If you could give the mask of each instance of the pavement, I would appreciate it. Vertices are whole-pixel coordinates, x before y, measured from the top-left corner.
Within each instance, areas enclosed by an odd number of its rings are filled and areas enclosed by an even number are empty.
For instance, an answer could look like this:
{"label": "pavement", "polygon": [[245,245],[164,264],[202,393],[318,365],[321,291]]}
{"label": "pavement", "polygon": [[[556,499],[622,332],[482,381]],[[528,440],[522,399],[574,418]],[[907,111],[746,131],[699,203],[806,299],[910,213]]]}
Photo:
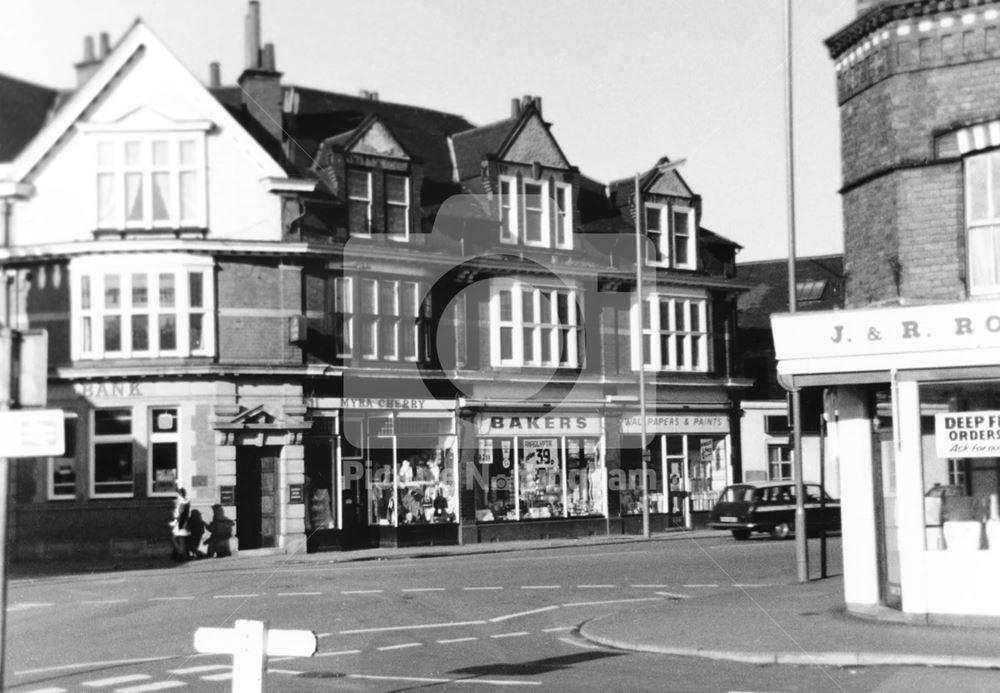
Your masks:
{"label": "pavement", "polygon": [[[874,608],[862,613],[848,612],[844,607],[842,575],[803,582],[791,581],[783,585],[733,587],[730,591],[698,597],[670,593],[665,602],[624,610],[590,620],[579,627],[578,635],[596,644],[623,650],[759,664],[816,665],[846,667],[869,666],[919,666],[1000,669],[1000,622],[978,621],[972,626],[957,618],[945,625],[927,623],[888,608]],[[210,559],[164,567],[164,562],[16,563],[11,566],[10,579],[31,581],[48,577],[148,569],[215,570],[224,567],[242,567],[248,559],[260,565],[314,564],[409,559],[614,544],[700,539],[727,534],[710,530],[658,532],[649,539],[633,536],[610,536],[548,541],[514,541],[490,544],[363,550],[292,555],[276,552],[244,552],[230,559]]]}

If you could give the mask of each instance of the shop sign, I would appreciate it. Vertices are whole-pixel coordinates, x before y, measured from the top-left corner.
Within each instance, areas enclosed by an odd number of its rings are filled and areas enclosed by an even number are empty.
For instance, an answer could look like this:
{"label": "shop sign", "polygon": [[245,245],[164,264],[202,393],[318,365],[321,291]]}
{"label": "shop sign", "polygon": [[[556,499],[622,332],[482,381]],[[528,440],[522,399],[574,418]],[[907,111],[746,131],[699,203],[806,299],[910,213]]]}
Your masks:
{"label": "shop sign", "polygon": [[[727,416],[711,414],[646,415],[646,433],[717,433],[724,434],[729,432],[729,420]],[[641,417],[636,415],[622,417],[620,431],[627,434],[641,434]]]}
{"label": "shop sign", "polygon": [[343,409],[374,409],[397,410],[447,409],[454,402],[440,402],[436,400],[396,398],[342,398],[341,403]]}
{"label": "shop sign", "polygon": [[231,485],[219,486],[220,504],[226,506],[230,506],[235,505],[235,486]]}
{"label": "shop sign", "polygon": [[523,462],[526,466],[545,467],[553,467],[559,464],[558,439],[527,439],[522,442],[523,458]]}
{"label": "shop sign", "polygon": [[543,415],[523,412],[510,414],[502,413],[480,414],[476,419],[477,432],[482,435],[527,435],[543,432],[566,435],[576,434],[583,435],[601,435],[603,431],[602,417],[595,416],[548,414]]}
{"label": "shop sign", "polygon": [[304,504],[304,484],[289,484],[289,504]]}
{"label": "shop sign", "polygon": [[142,384],[138,382],[86,382],[75,384],[74,388],[76,393],[87,398],[108,398],[143,397],[144,393],[142,388]]}
{"label": "shop sign", "polygon": [[935,415],[935,444],[937,457],[946,458],[1000,457],[1000,411],[996,410],[940,413]]}
{"label": "shop sign", "polygon": [[776,356],[779,361],[802,360],[802,364],[792,369],[783,367],[781,372],[811,372],[809,363],[821,358],[900,354],[954,350],[961,351],[1000,347],[1000,301],[977,301],[957,303],[886,308],[828,311],[773,315],[772,326]]}

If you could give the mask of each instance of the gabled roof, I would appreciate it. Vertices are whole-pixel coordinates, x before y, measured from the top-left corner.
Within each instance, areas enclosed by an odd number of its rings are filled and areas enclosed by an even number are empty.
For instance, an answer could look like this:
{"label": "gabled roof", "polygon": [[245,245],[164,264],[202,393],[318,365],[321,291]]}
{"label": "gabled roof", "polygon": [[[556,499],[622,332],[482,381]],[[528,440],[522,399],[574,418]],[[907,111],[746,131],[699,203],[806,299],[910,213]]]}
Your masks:
{"label": "gabled roof", "polygon": [[241,141],[257,156],[265,175],[280,177],[286,173],[274,158],[268,155],[250,135],[244,124],[237,121],[227,109],[210,95],[201,83],[142,21],[137,19],[90,78],[71,95],[55,116],[42,127],[14,162],[11,174],[14,181],[23,181],[31,172],[96,102],[100,100],[116,79],[131,62],[142,59],[154,52],[172,65],[179,79],[187,79],[191,87],[191,98],[199,101],[198,106],[204,109],[207,118],[226,124],[233,137]]}
{"label": "gabled roof", "polygon": [[60,97],[59,91],[0,74],[0,162],[11,162],[41,129],[59,103]]}
{"label": "gabled roof", "polygon": [[506,119],[459,133],[452,136],[458,180],[463,181],[479,176],[481,163],[484,155],[497,153],[509,137],[520,117]]}
{"label": "gabled roof", "polygon": [[[784,259],[753,262],[740,262],[737,267],[737,275],[740,280],[752,282],[755,287],[738,298],[739,324],[741,328],[770,329],[770,316],[774,313],[787,311],[789,306],[788,297],[788,261]],[[844,280],[843,255],[827,255],[823,256],[796,258],[795,267],[797,290],[797,311],[828,310],[844,307]]]}
{"label": "gabled roof", "polygon": [[[641,194],[668,194],[684,197],[695,198],[695,194],[676,168],[665,171],[661,171],[659,167],[672,162],[665,156],[660,158],[652,168],[639,174],[639,185]],[[617,207],[630,207],[631,199],[635,189],[635,176],[628,178],[620,179],[610,182],[608,186],[612,203]]]}

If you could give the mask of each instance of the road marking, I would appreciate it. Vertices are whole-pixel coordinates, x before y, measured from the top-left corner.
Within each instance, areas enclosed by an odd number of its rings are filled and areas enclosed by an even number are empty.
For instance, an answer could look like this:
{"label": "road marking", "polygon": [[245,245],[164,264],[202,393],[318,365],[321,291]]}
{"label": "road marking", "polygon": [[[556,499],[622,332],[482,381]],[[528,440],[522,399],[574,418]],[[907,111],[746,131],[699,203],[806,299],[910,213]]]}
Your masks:
{"label": "road marking", "polygon": [[193,600],[197,597],[193,596],[176,596],[172,597],[154,597],[149,599],[149,601],[174,601]]}
{"label": "road marking", "polygon": [[617,585],[607,584],[586,584],[582,585],[577,585],[577,589],[587,589],[610,588],[615,588]]}
{"label": "road marking", "polygon": [[740,588],[761,588],[776,587],[781,585],[769,583],[733,583],[731,587]]}
{"label": "road marking", "polygon": [[527,611],[510,614],[489,619],[489,622],[495,623],[522,616],[545,612],[559,608],[557,604],[549,606]]}
{"label": "road marking", "polygon": [[527,585],[525,586],[521,586],[521,589],[560,589],[561,585]]}
{"label": "road marking", "polygon": [[664,589],[669,587],[669,585],[663,584],[634,584],[629,587],[641,589],[646,588]]}
{"label": "road marking", "polygon": [[318,653],[313,655],[314,658],[323,657],[339,656],[344,655],[360,654],[363,650],[356,649],[352,650],[347,650],[334,652],[330,652]]}
{"label": "road marking", "polygon": [[202,676],[201,679],[207,681],[223,681],[230,680],[234,677],[232,672],[227,672],[218,674]]}
{"label": "road marking", "polygon": [[46,688],[44,689],[38,689],[28,692],[31,693],[67,693],[67,690],[62,688]]}
{"label": "road marking", "polygon": [[114,689],[116,693],[144,693],[181,687],[188,685],[181,681],[167,681],[161,681],[140,685]]}
{"label": "road marking", "polygon": [[465,638],[444,639],[435,641],[439,644],[448,644],[464,642],[469,642],[476,641],[479,639],[476,637],[463,637]]}
{"label": "road marking", "polygon": [[256,593],[251,593],[247,594],[242,594],[220,595],[213,595],[213,599],[243,599],[250,598],[259,597],[260,595]]}
{"label": "road marking", "polygon": [[663,597],[650,597],[648,598],[620,599],[618,600],[607,600],[584,602],[579,602],[562,604],[561,606],[566,607],[588,606],[595,605],[603,605],[617,603],[642,602],[647,601],[663,601]]}
{"label": "road marking", "polygon": [[85,687],[93,688],[108,687],[128,683],[151,679],[151,675],[141,674],[128,675],[97,680],[81,683]]}
{"label": "road marking", "polygon": [[468,591],[478,591],[501,590],[505,589],[501,586],[484,586],[480,587],[464,587],[463,590]]}
{"label": "road marking", "polygon": [[279,674],[286,675],[297,676],[303,673],[302,671],[298,670],[288,670],[280,669],[268,668],[266,673],[273,674]]}
{"label": "road marking", "polygon": [[555,627],[543,629],[543,632],[549,633],[552,632],[571,631],[574,630],[575,626],[565,626],[563,627]]}
{"label": "road marking", "polygon": [[101,604],[106,604],[125,603],[129,600],[125,599],[118,599],[116,600],[84,600],[79,603],[84,604],[88,604],[92,605]]}
{"label": "road marking", "polygon": [[456,627],[472,625],[482,625],[487,622],[483,620],[478,620],[474,621],[454,622],[445,623],[427,624],[404,626],[397,626],[381,627],[362,629],[355,629],[340,631],[340,635],[395,631],[400,630],[411,630],[450,627]]}
{"label": "road marking", "polygon": [[341,591],[340,594],[342,595],[365,594],[378,594],[383,593],[384,590],[351,590],[347,591]]}
{"label": "road marking", "polygon": [[529,632],[525,631],[517,632],[498,634],[493,635],[489,636],[493,639],[497,639],[516,637],[529,635]]}
{"label": "road marking", "polygon": [[612,556],[623,556],[631,554],[646,554],[650,552],[646,550],[636,550],[638,551],[618,552],[604,552],[569,554],[559,553],[548,556],[534,557],[527,556],[523,557],[503,558],[502,561],[512,562],[519,561],[546,561],[550,560],[554,557],[560,560],[564,559],[579,558],[589,559],[593,557]]}
{"label": "road marking", "polygon": [[8,607],[8,611],[22,610],[34,608],[40,608],[51,607],[55,605],[52,603],[16,603]]}
{"label": "road marking", "polygon": [[678,593],[663,591],[657,591],[655,594],[669,598],[674,599],[689,599],[692,597],[686,594]]}
{"label": "road marking", "polygon": [[278,597],[308,596],[322,596],[323,592],[282,592],[277,594]]}
{"label": "road marking", "polygon": [[423,683],[465,683],[504,686],[540,686],[542,681],[504,680],[480,679],[479,678],[467,679],[456,679],[421,677],[382,676],[376,675],[352,674],[348,674],[346,678],[369,680],[392,681]]}
{"label": "road marking", "polygon": [[133,659],[86,662],[24,670],[13,672],[19,676],[85,668],[103,668],[113,666],[132,664],[141,664],[172,659],[175,657],[171,656],[159,656],[157,657],[137,658]]}
{"label": "road marking", "polygon": [[223,669],[227,670],[231,669],[231,665],[218,664],[220,665],[205,665],[168,670],[168,674],[182,675],[193,674]]}
{"label": "road marking", "polygon": [[716,588],[719,586],[716,582],[711,584],[683,584],[682,587],[687,588]]}
{"label": "road marking", "polygon": [[445,588],[441,587],[431,587],[427,588],[405,588],[400,591],[404,592],[434,592],[445,591]]}
{"label": "road marking", "polygon": [[405,649],[422,646],[424,644],[419,642],[412,643],[406,643],[388,646],[386,646],[375,648],[379,651],[385,651],[394,650]]}

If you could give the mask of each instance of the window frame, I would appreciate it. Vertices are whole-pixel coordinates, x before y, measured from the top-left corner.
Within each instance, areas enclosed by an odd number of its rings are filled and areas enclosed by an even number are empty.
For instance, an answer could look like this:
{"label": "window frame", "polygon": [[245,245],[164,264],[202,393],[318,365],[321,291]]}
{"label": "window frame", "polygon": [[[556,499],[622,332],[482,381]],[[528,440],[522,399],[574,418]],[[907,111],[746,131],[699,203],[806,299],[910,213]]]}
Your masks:
{"label": "window frame", "polygon": [[[680,372],[707,373],[712,370],[711,357],[710,303],[708,297],[649,291],[641,302],[633,298],[630,310],[631,371],[638,372],[639,348],[639,339],[645,339],[643,353],[645,360],[644,367],[647,372]],[[640,310],[647,305],[649,309],[649,326],[643,321],[640,330]],[[679,305],[683,307],[684,326],[677,327],[677,309]],[[692,310],[697,310],[698,329],[693,329]],[[682,344],[683,354],[682,360],[678,358],[677,344]],[[666,307],[667,327],[663,327],[664,303]],[[663,348],[665,338],[667,342],[667,355],[664,359]],[[696,353],[694,345],[696,339],[698,347]],[[655,299],[655,311],[652,303]]]}
{"label": "window frame", "polygon": [[[397,242],[405,242],[409,240],[411,233],[411,192],[410,177],[404,173],[388,172],[384,174],[385,227],[387,239]],[[389,226],[390,208],[401,208],[403,212],[404,228],[403,233],[392,233]],[[403,185],[404,200],[400,202],[391,200],[389,193],[389,182],[390,178],[402,179]]]}
{"label": "window frame", "polygon": [[[75,500],[77,489],[80,479],[80,466],[77,461],[76,451],[77,447],[79,416],[76,411],[64,411],[64,422],[66,447],[64,455],[48,458],[46,468],[47,473],[46,496],[47,501],[68,501]],[[57,493],[55,479],[56,466],[61,462],[69,462],[73,470],[72,492],[68,493]]]}
{"label": "window frame", "polygon": [[[373,227],[373,205],[374,191],[372,170],[360,167],[348,166],[346,173],[346,194],[348,209],[348,236],[358,238],[371,238]],[[353,205],[358,205],[362,203],[365,205],[366,226],[364,230],[358,230],[353,227],[350,210]],[[366,177],[367,191],[367,196],[363,198],[354,196],[351,189],[351,175],[362,175]]]}
{"label": "window frame", "polygon": [[[500,226],[500,243],[535,248],[572,250],[574,246],[574,217],[572,185],[549,178],[534,179],[518,175],[503,174],[498,176],[497,194],[498,202],[498,219]],[[527,236],[529,212],[540,216],[540,238],[529,240]],[[525,190],[527,186],[540,186],[540,195],[532,195],[531,202],[537,202],[539,206],[531,206]],[[559,195],[564,196],[565,209],[559,208]],[[560,239],[560,230],[564,230],[565,238]]]}
{"label": "window frame", "polygon": [[[785,481],[793,479],[794,452],[788,442],[767,442],[768,476],[768,481]],[[774,476],[774,468],[779,467],[779,476]],[[772,455],[776,451],[779,455],[778,459],[774,459]],[[780,474],[785,474],[787,471],[787,477]]]}
{"label": "window frame", "polygon": [[[509,367],[572,368],[582,367],[585,354],[581,342],[582,328],[580,317],[582,313],[581,294],[577,289],[564,286],[530,285],[520,280],[499,280],[491,283],[489,304],[490,326],[490,366],[500,368]],[[564,325],[559,320],[559,298],[565,296],[568,322]],[[510,295],[510,319],[504,317],[502,307],[503,294]],[[510,333],[510,358],[504,358],[503,348],[505,329]],[[525,322],[525,296],[529,296],[533,320]],[[525,358],[526,339],[530,341],[532,358]],[[566,361],[562,359],[562,344],[566,345]],[[545,341],[548,347],[548,359],[543,358]]]}
{"label": "window frame", "polygon": [[[355,352],[354,347],[354,323],[355,319],[354,300],[354,277],[348,276],[335,276],[333,280],[333,306],[334,320],[340,322],[342,336],[338,344],[336,329],[334,330],[335,354],[338,358],[351,358]],[[346,346],[346,349],[340,349],[341,346]]]}
{"label": "window frame", "polygon": [[[126,406],[100,407],[92,409],[89,414],[89,497],[95,499],[111,499],[134,498],[136,494],[136,423],[135,408]],[[97,472],[97,447],[103,444],[128,444],[130,452],[131,482],[132,490],[128,492],[102,492],[98,491]],[[109,412],[112,411],[129,412],[129,433],[97,434],[96,429],[97,412]]]}
{"label": "window frame", "polygon": [[[105,256],[91,256],[73,259],[70,263],[71,291],[71,356],[74,361],[118,359],[211,357],[215,355],[217,334],[216,325],[214,259],[205,257],[161,254],[122,256],[111,261]],[[173,319],[174,348],[163,347],[161,324],[163,318]],[[118,349],[108,349],[108,319],[118,320]],[[107,305],[109,277],[117,281],[117,305]],[[146,344],[136,346],[138,318],[145,318]],[[164,303],[164,277],[172,277],[172,306]],[[200,346],[192,345],[195,333],[192,319],[196,316],[200,318]],[[200,276],[200,305],[191,305],[195,299],[192,279]],[[137,303],[138,277],[144,277],[145,300]]]}
{"label": "window frame", "polygon": [[[965,204],[967,283],[970,296],[982,296],[1000,293],[1000,150],[969,155],[964,161],[964,200]],[[992,266],[989,270],[993,277],[992,281],[979,278],[975,258],[993,257]],[[983,181],[974,183],[975,168],[982,164]],[[983,214],[979,216],[977,209],[980,205],[976,203],[977,192],[982,195]],[[980,234],[988,234],[985,238],[979,239]]]}
{"label": "window frame", "polygon": [[[146,408],[147,442],[147,458],[146,491],[148,497],[173,497],[176,492],[175,487],[167,491],[154,492],[154,445],[161,444],[173,444],[175,448],[175,473],[174,486],[178,485],[183,477],[181,472],[183,465],[182,456],[183,444],[183,431],[181,413],[182,409],[179,405],[165,404],[158,404]],[[175,431],[168,432],[158,431],[154,414],[166,410],[172,410],[175,418]]]}

